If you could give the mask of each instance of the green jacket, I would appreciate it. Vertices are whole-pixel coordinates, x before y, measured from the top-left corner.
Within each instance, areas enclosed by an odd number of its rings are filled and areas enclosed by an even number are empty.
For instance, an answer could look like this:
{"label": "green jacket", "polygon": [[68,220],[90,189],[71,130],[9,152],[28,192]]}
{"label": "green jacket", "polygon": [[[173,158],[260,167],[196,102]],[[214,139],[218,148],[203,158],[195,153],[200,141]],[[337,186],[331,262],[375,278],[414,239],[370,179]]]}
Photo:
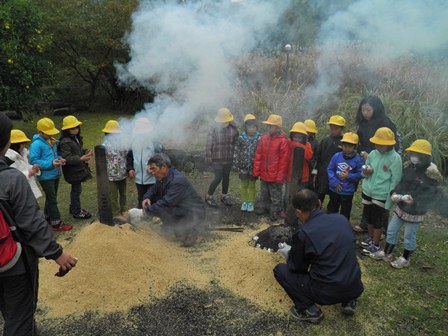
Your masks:
{"label": "green jacket", "polygon": [[377,150],[373,150],[369,155],[366,164],[373,169],[373,173],[370,175],[365,177],[362,183],[362,190],[365,195],[377,200],[386,200],[385,208],[389,210],[391,206],[390,193],[394,189],[401,179],[402,175],[402,161],[400,155],[394,150],[392,150],[383,154]]}

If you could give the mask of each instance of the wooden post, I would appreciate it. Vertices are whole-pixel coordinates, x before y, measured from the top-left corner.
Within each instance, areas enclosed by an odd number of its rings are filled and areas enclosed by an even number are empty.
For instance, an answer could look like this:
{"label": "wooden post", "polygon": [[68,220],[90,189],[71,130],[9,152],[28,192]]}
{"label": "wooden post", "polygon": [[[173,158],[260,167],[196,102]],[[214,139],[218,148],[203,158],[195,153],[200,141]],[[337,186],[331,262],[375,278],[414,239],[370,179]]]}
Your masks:
{"label": "wooden post", "polygon": [[95,153],[96,173],[97,187],[98,207],[99,219],[100,223],[106,224],[112,226],[114,225],[111,205],[109,191],[109,184],[106,161],[106,157],[105,146],[99,145],[94,148]]}
{"label": "wooden post", "polygon": [[295,214],[295,210],[293,204],[292,206],[292,201],[294,196],[298,191],[302,181],[301,177],[302,177],[303,164],[304,160],[304,149],[300,147],[295,147],[294,150],[292,170],[292,175],[291,180],[289,184],[289,194],[287,208],[287,216],[285,219],[285,225],[292,226],[298,226],[298,220]]}

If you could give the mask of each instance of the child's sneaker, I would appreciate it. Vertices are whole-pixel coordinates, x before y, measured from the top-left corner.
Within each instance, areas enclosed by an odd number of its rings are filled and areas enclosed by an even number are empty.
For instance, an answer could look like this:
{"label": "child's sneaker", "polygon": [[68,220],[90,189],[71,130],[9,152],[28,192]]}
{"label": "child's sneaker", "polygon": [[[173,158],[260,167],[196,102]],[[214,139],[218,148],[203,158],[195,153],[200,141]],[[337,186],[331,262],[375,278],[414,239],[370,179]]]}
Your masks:
{"label": "child's sneaker", "polygon": [[73,214],[73,218],[78,219],[88,219],[92,217],[92,216],[87,210],[83,209],[81,209],[79,213],[75,214]]}
{"label": "child's sneaker", "polygon": [[365,239],[366,240],[361,241],[360,246],[366,248],[367,248],[372,244],[373,240],[373,238],[369,236]]}
{"label": "child's sneaker", "polygon": [[59,222],[59,223],[55,225],[51,225],[51,229],[54,231],[68,231],[72,229],[72,226],[68,225],[67,225],[62,221]]}
{"label": "child's sneaker", "polygon": [[298,311],[295,307],[296,306],[291,307],[290,312],[293,317],[298,320],[313,323],[319,323],[323,318],[323,313],[319,307],[318,309],[318,307],[314,305],[309,308],[302,311]]}
{"label": "child's sneaker", "polygon": [[399,256],[395,261],[391,262],[391,266],[397,269],[402,269],[400,268],[408,267],[410,265],[410,261],[406,259],[402,256]]}
{"label": "child's sneaker", "polygon": [[383,250],[379,250],[379,251],[372,253],[369,254],[369,257],[375,260],[382,260],[385,256],[385,254]]}
{"label": "child's sneaker", "polygon": [[248,202],[247,205],[247,212],[254,212],[254,203],[252,202]]}
{"label": "child's sneaker", "polygon": [[209,206],[213,207],[217,207],[217,204],[213,196],[214,195],[206,195],[205,200],[205,201]]}
{"label": "child's sneaker", "polygon": [[232,206],[233,204],[233,203],[229,195],[225,194],[221,196],[221,202],[227,206]]}
{"label": "child's sneaker", "polygon": [[349,316],[353,316],[355,313],[356,304],[356,300],[352,300],[347,303],[342,303],[341,306],[341,311],[344,315]]}
{"label": "child's sneaker", "polygon": [[368,256],[372,253],[376,253],[376,252],[380,251],[380,246],[373,244],[373,241],[372,243],[369,247],[365,248],[361,251],[361,253]]}
{"label": "child's sneaker", "polygon": [[244,212],[248,211],[248,203],[246,202],[242,202],[241,209],[241,211],[245,211]]}

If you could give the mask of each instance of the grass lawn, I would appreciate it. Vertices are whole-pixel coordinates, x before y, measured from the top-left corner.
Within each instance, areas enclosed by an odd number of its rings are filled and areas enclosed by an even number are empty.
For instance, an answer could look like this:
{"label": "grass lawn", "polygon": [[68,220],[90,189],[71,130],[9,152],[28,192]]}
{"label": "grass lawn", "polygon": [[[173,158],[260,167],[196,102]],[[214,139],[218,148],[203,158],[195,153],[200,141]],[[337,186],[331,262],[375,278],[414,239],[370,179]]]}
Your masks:
{"label": "grass lawn", "polygon": [[[366,257],[360,257],[360,263],[363,270],[363,281],[365,285],[365,291],[359,301],[357,314],[353,319],[334,318],[330,317],[317,326],[306,326],[303,331],[306,335],[437,335],[448,334],[448,220],[432,213],[420,228],[417,238],[418,247],[411,260],[411,267],[397,271],[382,261],[376,261]],[[121,117],[112,113],[104,114],[79,113],[75,115],[83,122],[82,130],[85,148],[92,148],[102,142],[103,135],[101,130],[107,120]],[[65,181],[61,181],[59,195],[59,204],[63,219],[75,227],[71,232],[55,234],[59,242],[70,241],[84,225],[90,224],[91,220],[74,220],[68,213],[70,187]],[[83,192],[81,198],[82,206],[95,214],[97,213],[96,181],[93,179],[83,184]],[[32,122],[14,122],[14,128],[22,129],[30,138],[35,132],[36,119]],[[128,207],[135,207],[137,196],[133,182],[128,180]],[[362,208],[358,192],[355,199],[352,216],[354,225],[359,220]],[[238,191],[238,177],[232,173],[231,192],[237,199]],[[55,121],[56,127],[60,129],[63,117],[50,117]],[[396,248],[395,255],[402,251],[402,239]],[[204,195],[204,186],[197,188]],[[95,167],[93,162],[91,165],[93,172]],[[365,238],[360,234],[359,239]]]}

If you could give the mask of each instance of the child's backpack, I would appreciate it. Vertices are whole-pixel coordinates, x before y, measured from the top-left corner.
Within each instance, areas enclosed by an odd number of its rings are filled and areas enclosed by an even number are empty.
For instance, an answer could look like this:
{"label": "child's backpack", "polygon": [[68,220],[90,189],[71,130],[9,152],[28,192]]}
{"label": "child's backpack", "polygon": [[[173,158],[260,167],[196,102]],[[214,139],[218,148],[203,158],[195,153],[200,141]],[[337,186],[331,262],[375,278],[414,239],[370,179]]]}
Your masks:
{"label": "child's backpack", "polygon": [[[10,219],[11,217],[7,212],[4,200],[0,200],[0,273],[4,272],[12,268],[17,262],[21,256],[22,248],[20,243],[14,240],[12,231],[15,231],[15,226],[9,224],[6,218]],[[3,166],[3,164],[0,168],[0,172],[4,170],[10,168],[7,166]]]}

